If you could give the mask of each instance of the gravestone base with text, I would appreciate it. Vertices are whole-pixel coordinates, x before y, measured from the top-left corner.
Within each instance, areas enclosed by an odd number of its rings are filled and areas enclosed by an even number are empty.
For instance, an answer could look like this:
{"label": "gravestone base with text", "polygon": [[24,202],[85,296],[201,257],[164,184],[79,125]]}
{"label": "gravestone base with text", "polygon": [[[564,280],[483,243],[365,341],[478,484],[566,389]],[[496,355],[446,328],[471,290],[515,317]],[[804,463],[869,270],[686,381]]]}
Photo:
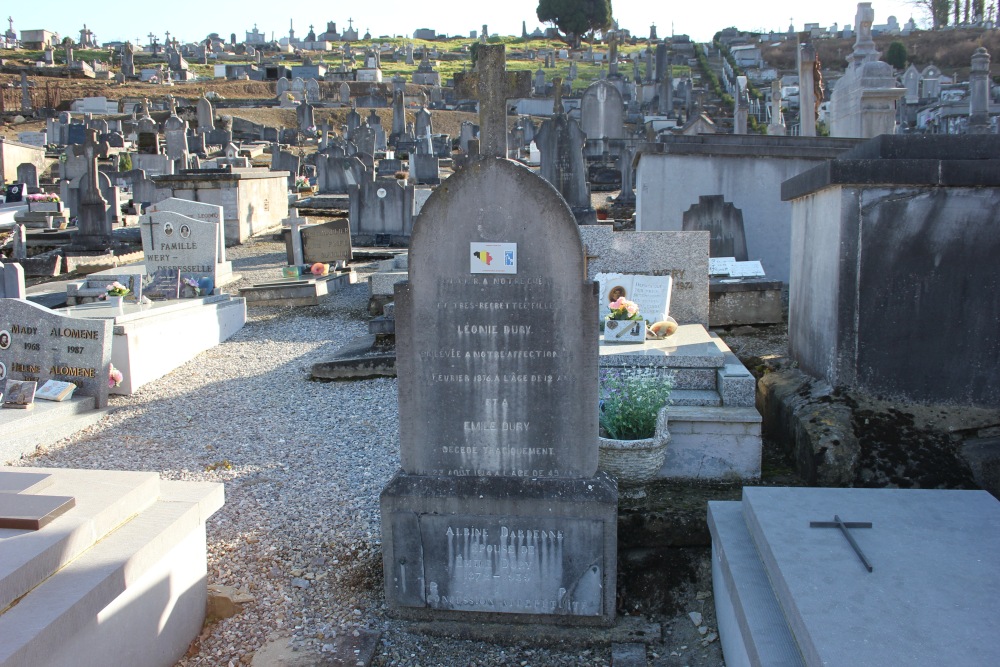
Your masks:
{"label": "gravestone base with text", "polygon": [[476,612],[476,622],[506,622],[587,625],[610,625],[614,622],[617,524],[617,484],[603,472],[590,479],[521,479],[478,477],[436,477],[409,475],[399,472],[380,496],[383,521],[383,557],[387,596],[393,615],[412,620],[469,621],[468,612]]}

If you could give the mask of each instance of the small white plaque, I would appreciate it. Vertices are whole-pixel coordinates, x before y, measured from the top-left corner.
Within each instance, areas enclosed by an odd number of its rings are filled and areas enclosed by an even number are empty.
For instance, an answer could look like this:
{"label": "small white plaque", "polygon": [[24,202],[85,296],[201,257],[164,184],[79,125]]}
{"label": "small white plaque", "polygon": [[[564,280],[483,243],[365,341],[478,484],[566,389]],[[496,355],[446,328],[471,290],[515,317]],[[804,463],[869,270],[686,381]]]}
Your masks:
{"label": "small white plaque", "polygon": [[709,258],[709,275],[716,276],[729,276],[733,266],[736,262],[735,257],[721,257],[717,258]]}
{"label": "small white plaque", "polygon": [[762,277],[766,275],[760,261],[745,261],[743,262],[735,262],[728,274],[732,277]]}
{"label": "small white plaque", "polygon": [[474,274],[517,274],[517,243],[490,243],[472,242],[470,246],[470,272]]}
{"label": "small white plaque", "polygon": [[387,194],[387,191],[383,188],[379,188],[376,192],[377,196],[380,198],[385,198]]}

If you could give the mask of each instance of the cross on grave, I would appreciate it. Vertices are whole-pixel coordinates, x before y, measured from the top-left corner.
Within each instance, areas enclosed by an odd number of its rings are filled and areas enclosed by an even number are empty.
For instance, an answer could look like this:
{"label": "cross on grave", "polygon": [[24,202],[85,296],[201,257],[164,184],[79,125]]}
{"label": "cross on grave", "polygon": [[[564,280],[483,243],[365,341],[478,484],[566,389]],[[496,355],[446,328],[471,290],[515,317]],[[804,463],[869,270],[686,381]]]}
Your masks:
{"label": "cross on grave", "polygon": [[869,573],[873,571],[873,567],[849,531],[849,529],[856,528],[872,528],[873,524],[870,522],[845,522],[840,519],[839,515],[835,515],[833,521],[810,521],[810,527],[831,528],[838,528],[848,541]]}
{"label": "cross on grave", "polygon": [[481,155],[507,158],[507,99],[530,96],[532,74],[528,71],[507,71],[505,64],[505,45],[482,44],[478,47],[476,73],[455,73],[457,96],[476,98],[479,102],[480,146]]}
{"label": "cross on grave", "polygon": [[38,530],[75,506],[75,498],[70,496],[57,496],[35,495],[37,491],[50,484],[49,475],[38,473],[2,472],[0,476],[0,529]]}
{"label": "cross on grave", "polygon": [[148,37],[150,46],[151,45],[153,45],[155,37],[156,37],[153,33],[149,33],[147,37]]}

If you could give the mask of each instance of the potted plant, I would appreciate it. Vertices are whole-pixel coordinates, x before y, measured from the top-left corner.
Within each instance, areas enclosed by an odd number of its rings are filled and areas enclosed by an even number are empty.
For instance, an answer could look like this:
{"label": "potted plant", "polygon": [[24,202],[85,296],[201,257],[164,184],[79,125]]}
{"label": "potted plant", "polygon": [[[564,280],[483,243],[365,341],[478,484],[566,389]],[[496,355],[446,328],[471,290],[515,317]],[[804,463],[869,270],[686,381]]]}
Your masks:
{"label": "potted plant", "polygon": [[602,396],[599,408],[599,467],[618,479],[621,497],[640,498],[645,495],[644,484],[654,478],[664,463],[667,445],[670,439],[668,428],[667,405],[672,387],[672,377],[661,377],[646,369],[615,369],[607,372],[602,381]]}
{"label": "potted plant", "polygon": [[302,176],[298,176],[295,180],[295,188],[297,192],[302,193],[312,193],[312,187],[307,177]]}
{"label": "potted plant", "polygon": [[607,220],[609,216],[609,207],[602,205],[595,208],[597,219],[600,220]]}
{"label": "potted plant", "polygon": [[121,307],[124,297],[130,293],[130,289],[117,281],[114,282],[106,286],[106,291],[105,298],[110,305]]}
{"label": "potted plant", "polygon": [[645,342],[646,323],[639,311],[639,307],[636,303],[621,296],[615,301],[608,304],[610,312],[605,318],[604,327],[604,343],[641,343]]}

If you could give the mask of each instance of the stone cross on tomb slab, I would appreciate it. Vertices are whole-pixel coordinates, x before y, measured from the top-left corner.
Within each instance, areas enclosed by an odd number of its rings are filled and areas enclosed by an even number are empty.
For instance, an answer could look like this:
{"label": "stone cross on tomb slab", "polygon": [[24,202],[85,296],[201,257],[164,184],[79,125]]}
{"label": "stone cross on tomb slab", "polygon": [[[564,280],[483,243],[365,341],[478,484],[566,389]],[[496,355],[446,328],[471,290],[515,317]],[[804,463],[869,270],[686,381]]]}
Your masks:
{"label": "stone cross on tomb slab", "polygon": [[70,496],[58,496],[36,495],[38,491],[52,483],[51,476],[42,473],[10,472],[0,472],[0,529],[38,530],[75,506],[75,498]]}
{"label": "stone cross on tomb slab", "polygon": [[455,74],[456,92],[459,97],[476,98],[479,102],[480,146],[481,155],[507,158],[507,99],[530,96],[532,74],[528,71],[506,71],[504,45],[481,44],[477,49],[476,72]]}
{"label": "stone cross on tomb slab", "polygon": [[833,528],[838,528],[845,537],[869,573],[873,572],[873,566],[863,552],[851,534],[849,529],[864,528],[872,528],[873,524],[870,522],[845,522],[840,519],[839,515],[834,515],[834,521],[814,521],[810,522],[810,527]]}

